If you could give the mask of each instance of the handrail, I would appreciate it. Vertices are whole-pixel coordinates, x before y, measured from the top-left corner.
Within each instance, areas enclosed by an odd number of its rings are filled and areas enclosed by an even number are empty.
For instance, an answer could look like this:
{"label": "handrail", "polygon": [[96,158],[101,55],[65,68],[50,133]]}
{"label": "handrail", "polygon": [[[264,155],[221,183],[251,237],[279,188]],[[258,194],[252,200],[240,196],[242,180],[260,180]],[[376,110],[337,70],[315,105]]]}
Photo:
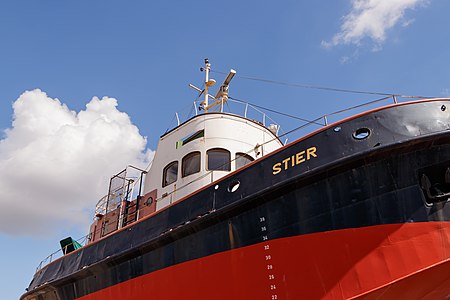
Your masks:
{"label": "handrail", "polygon": [[[225,104],[231,103],[243,105],[244,107],[242,117],[250,119],[249,115],[251,111],[248,109],[252,109],[257,112],[258,118],[253,120],[265,126],[267,120],[271,121],[274,124],[278,126],[279,130],[281,130],[281,127],[278,122],[274,121],[270,116],[261,110],[255,105],[230,97],[228,100],[224,102],[216,109],[221,112],[226,112],[230,114],[234,114],[230,111],[225,109]],[[176,125],[174,126],[179,126],[180,124],[194,116],[200,115],[199,114],[198,106],[203,102],[199,100],[195,100],[193,103],[193,108],[189,112],[183,119],[183,121],[180,120],[180,115],[177,111],[175,114],[176,118]],[[240,115],[242,114],[236,113],[233,115]],[[211,113],[214,110],[210,109]],[[172,125],[174,119],[172,119]],[[191,114],[194,112],[194,115]]]}
{"label": "handrail", "polygon": [[[404,99],[405,98],[413,98],[413,97],[399,97],[397,94],[385,97],[358,105],[326,114],[305,123],[293,129],[278,136],[280,138],[304,128],[314,125],[327,126],[328,124],[328,117],[333,116],[359,108],[391,99],[394,104],[398,104],[399,102],[398,98]],[[213,174],[214,170],[211,170],[199,177],[179,187],[174,191],[167,193],[160,197],[155,199],[156,203],[169,196],[172,198],[174,193],[206,177],[210,176],[210,183],[213,182]],[[36,269],[36,272],[40,271],[45,266],[53,261],[58,253],[64,254],[63,249],[59,249],[49,255],[39,263]],[[97,203],[95,214],[101,210],[103,205],[105,205],[109,195],[104,195]],[[76,240],[85,246],[90,239],[92,232]],[[252,104],[247,103],[245,109],[246,114],[249,107],[253,108],[258,111],[264,114],[264,113],[251,105]],[[144,174],[147,172],[133,166],[129,166],[143,172]],[[265,142],[261,146],[275,140],[276,138]],[[143,180],[142,178],[134,182],[134,185]],[[254,148],[246,152],[246,154],[250,153]],[[100,232],[101,228],[94,232],[96,233]],[[318,122],[323,119],[323,124]],[[231,164],[236,158],[230,161]],[[59,255],[57,258],[61,257],[63,255]],[[273,121],[269,116],[268,118]],[[171,199],[170,203],[172,203]],[[417,98],[421,97],[414,97]]]}
{"label": "handrail", "polygon": [[[67,244],[64,248],[65,249],[59,249],[52,253],[42,260],[36,268],[36,273],[38,272],[44,267],[49,264],[56,259],[57,259],[63,256],[66,251],[68,247],[73,245],[76,244],[72,242],[72,243]],[[76,242],[83,245],[85,247],[87,243],[91,234],[90,233],[76,240]]]}

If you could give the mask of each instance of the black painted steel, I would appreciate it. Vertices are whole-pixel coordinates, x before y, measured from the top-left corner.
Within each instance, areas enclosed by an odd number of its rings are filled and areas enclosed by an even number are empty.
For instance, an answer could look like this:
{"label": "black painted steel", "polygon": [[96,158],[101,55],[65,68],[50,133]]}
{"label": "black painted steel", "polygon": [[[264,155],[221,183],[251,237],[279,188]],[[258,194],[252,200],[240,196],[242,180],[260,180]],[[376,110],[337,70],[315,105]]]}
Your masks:
{"label": "black painted steel", "polygon": [[[176,264],[220,252],[261,242],[261,232],[258,224],[260,216],[265,216],[268,226],[267,238],[271,239],[339,229],[408,222],[450,221],[450,208],[445,202],[429,203],[421,186],[420,179],[425,169],[428,173],[448,168],[450,161],[450,113],[441,109],[442,105],[448,105],[448,101],[432,101],[397,106],[369,113],[322,130],[303,140],[298,141],[197,193],[150,218],[129,227],[50,264],[37,272],[22,300],[42,289],[50,291],[41,295],[42,299],[74,299],[127,280]],[[238,181],[240,186],[232,193],[229,187]],[[308,149],[312,149],[307,160]],[[334,130],[338,125],[341,130]],[[429,166],[439,166],[434,169]]]}

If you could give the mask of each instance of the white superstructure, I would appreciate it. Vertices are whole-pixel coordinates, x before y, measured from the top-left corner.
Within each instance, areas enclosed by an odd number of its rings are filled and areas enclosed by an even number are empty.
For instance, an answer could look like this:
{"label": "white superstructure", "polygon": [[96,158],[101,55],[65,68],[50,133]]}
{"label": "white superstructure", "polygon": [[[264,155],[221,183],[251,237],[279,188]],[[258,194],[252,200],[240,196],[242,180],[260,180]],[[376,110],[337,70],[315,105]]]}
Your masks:
{"label": "white superstructure", "polygon": [[[223,112],[224,105],[228,102],[228,91],[229,83],[237,71],[231,70],[214,97],[207,90],[214,85],[216,81],[209,78],[210,64],[205,58],[205,81],[203,90],[191,85],[195,89],[205,96],[200,106],[202,113],[198,114],[165,134],[160,139],[151,166],[148,170],[141,170],[135,167],[129,166],[111,178],[108,194],[97,203],[95,222],[91,225],[89,242],[92,242],[152,214],[197,191],[232,172],[283,146],[277,135],[279,127],[273,124],[266,127],[264,123],[265,118],[260,122],[241,116]],[[140,172],[139,176],[133,177],[128,173],[132,170]],[[138,196],[133,200],[134,192],[138,189]]]}
{"label": "white superstructure", "polygon": [[144,194],[155,191],[157,201],[156,210],[160,209],[180,199],[252,161],[282,146],[282,142],[267,128],[259,123],[239,116],[222,113],[205,113],[191,119],[164,135],[160,139],[152,165],[146,176],[144,187]]}

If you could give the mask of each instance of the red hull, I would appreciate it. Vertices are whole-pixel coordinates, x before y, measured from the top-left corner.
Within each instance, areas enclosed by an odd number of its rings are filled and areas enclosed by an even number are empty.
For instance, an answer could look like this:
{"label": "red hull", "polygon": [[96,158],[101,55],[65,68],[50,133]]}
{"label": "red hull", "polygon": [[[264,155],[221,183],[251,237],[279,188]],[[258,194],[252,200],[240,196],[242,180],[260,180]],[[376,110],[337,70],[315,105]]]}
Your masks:
{"label": "red hull", "polygon": [[108,299],[216,299],[353,299],[443,299],[450,295],[450,222],[426,222],[375,226],[318,233],[267,241],[247,247],[236,249],[180,264],[147,274],[79,298],[83,300]]}

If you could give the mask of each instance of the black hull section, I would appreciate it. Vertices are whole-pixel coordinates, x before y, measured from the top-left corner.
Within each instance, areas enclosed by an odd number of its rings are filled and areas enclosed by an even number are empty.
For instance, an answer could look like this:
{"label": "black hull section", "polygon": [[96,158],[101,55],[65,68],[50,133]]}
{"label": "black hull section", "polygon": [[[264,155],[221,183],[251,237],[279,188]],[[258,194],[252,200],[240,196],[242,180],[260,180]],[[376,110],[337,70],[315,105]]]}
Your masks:
{"label": "black hull section", "polygon": [[[177,264],[209,255],[274,239],[333,230],[389,224],[399,224],[413,222],[450,221],[450,207],[446,200],[433,202],[422,188],[421,180],[424,173],[428,176],[432,184],[442,186],[446,168],[450,165],[450,137],[448,133],[450,116],[443,106],[450,104],[445,101],[430,101],[396,106],[372,112],[327,128],[285,147],[271,155],[179,202],[151,217],[124,229],[106,238],[51,263],[36,274],[24,299],[38,291],[49,291],[39,296],[43,299],[74,299],[142,275]],[[368,129],[369,137],[359,140],[354,138],[352,134],[361,129]],[[237,182],[240,186],[234,193],[229,189]],[[260,226],[263,218],[265,227]]]}

